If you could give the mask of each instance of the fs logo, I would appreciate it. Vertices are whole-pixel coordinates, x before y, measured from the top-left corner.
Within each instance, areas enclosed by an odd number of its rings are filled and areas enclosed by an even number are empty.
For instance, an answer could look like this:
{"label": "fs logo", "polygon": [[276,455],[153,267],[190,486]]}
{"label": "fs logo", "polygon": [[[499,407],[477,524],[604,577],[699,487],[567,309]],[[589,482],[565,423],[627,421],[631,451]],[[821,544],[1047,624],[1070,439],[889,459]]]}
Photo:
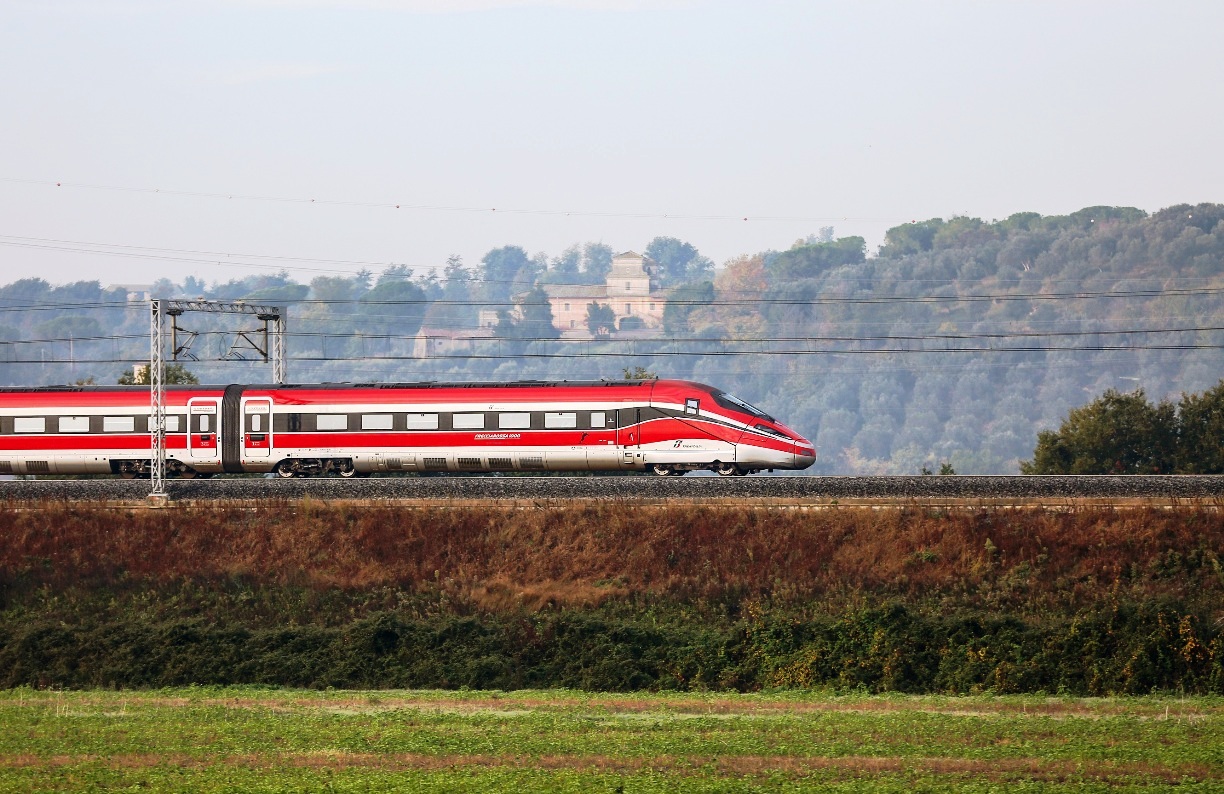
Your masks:
{"label": "fs logo", "polygon": [[673,446],[673,448],[680,448],[681,444],[682,444],[682,440],[676,440]]}

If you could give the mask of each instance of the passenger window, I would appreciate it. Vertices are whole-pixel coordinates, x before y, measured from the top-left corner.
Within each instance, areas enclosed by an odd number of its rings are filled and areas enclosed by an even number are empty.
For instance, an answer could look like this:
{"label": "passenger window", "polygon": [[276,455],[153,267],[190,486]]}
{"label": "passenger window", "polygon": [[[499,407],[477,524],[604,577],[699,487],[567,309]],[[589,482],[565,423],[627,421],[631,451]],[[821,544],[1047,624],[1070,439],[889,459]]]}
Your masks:
{"label": "passenger window", "polygon": [[14,433],[43,433],[46,429],[46,421],[44,417],[14,417]]}
{"label": "passenger window", "polygon": [[317,429],[320,431],[340,431],[347,430],[348,418],[347,414],[321,414],[317,416]]}
{"label": "passenger window", "polygon": [[200,424],[199,433],[206,433],[210,432],[210,416],[206,414],[202,414],[200,417]]}
{"label": "passenger window", "polygon": [[251,432],[261,432],[261,414],[250,414],[251,426],[250,428]]}
{"label": "passenger window", "polygon": [[546,412],[544,416],[544,426],[548,429],[568,429],[577,427],[577,414],[572,412]]}
{"label": "passenger window", "polygon": [[[102,433],[136,433],[136,416],[104,416],[102,419]],[[170,429],[170,421],[172,417],[175,422],[176,427],[180,417],[174,416],[165,417],[166,429]]]}
{"label": "passenger window", "polygon": [[483,413],[469,413],[465,414],[454,414],[452,418],[452,428],[457,430],[468,429],[484,429],[485,423],[485,417]]}
{"label": "passenger window", "polygon": [[499,429],[530,429],[530,413],[515,413],[503,413],[499,415]]}
{"label": "passenger window", "polygon": [[65,416],[59,418],[58,427],[60,433],[89,433],[89,417],[85,416]]}
{"label": "passenger window", "polygon": [[695,398],[688,398],[685,402],[685,413],[691,415],[697,415],[699,412],[699,399]]}
{"label": "passenger window", "polygon": [[589,424],[592,429],[603,429],[606,424],[606,416],[605,412],[592,412],[590,415],[590,420]]}
{"label": "passenger window", "polygon": [[393,414],[368,414],[362,416],[361,421],[362,430],[393,430]]}
{"label": "passenger window", "polygon": [[412,430],[437,430],[439,427],[439,418],[438,414],[411,413],[406,415],[407,429]]}
{"label": "passenger window", "polygon": [[180,417],[177,415],[167,415],[165,418],[165,428],[166,432],[178,432],[180,428]]}

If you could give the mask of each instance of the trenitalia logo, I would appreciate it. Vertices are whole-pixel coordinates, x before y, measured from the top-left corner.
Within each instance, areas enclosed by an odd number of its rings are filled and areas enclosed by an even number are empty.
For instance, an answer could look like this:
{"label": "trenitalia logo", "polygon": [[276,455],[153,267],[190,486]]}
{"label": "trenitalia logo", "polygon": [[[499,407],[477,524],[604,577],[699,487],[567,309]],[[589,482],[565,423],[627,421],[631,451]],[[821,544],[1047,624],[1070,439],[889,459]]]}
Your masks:
{"label": "trenitalia logo", "polygon": [[498,440],[517,439],[521,438],[521,433],[478,433],[474,435],[474,440]]}

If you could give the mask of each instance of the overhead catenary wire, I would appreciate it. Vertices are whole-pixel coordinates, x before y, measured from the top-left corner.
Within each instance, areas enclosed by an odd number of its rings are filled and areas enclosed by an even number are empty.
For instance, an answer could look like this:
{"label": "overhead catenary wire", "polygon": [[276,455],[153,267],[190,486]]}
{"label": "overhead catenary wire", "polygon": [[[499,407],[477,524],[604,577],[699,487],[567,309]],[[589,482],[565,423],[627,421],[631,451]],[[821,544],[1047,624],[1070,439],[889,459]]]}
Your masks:
{"label": "overhead catenary wire", "polygon": [[[987,333],[948,333],[903,335],[893,334],[862,336],[808,336],[742,337],[572,338],[545,336],[523,337],[503,337],[491,335],[452,336],[436,337],[456,342],[502,342],[598,345],[624,344],[746,344],[819,343],[842,342],[846,343],[999,340],[1039,338],[1122,336],[1152,334],[1203,333],[1224,331],[1224,326],[1198,326],[1192,327],[1104,330]],[[292,331],[286,334],[286,338],[323,339],[362,338],[371,340],[404,341],[430,337],[427,333],[407,334],[374,333],[358,331]],[[147,334],[114,334],[108,335],[76,336],[20,340],[0,340],[0,345],[105,342],[132,340],[147,340]],[[199,337],[214,336],[223,337],[235,335],[233,330],[202,330],[194,333]]]}
{"label": "overhead catenary wire", "polygon": [[[536,282],[522,279],[489,279],[468,270],[455,279],[437,275],[437,265],[411,265],[407,262],[376,260],[354,260],[278,254],[258,254],[87,241],[0,234],[0,246],[62,251],[79,254],[112,256],[237,267],[338,274],[353,277],[365,274],[373,276],[367,267],[397,268],[402,266],[412,272],[422,270],[431,274],[429,280],[441,284],[457,281],[474,284],[493,284],[530,286]],[[902,278],[889,274],[884,277],[890,284],[948,284],[950,279],[926,279]],[[881,280],[879,275],[857,277],[846,274],[837,274],[839,283],[874,282]],[[361,266],[359,271],[290,265],[295,262]],[[1214,278],[1178,276],[1177,282],[1213,282]],[[1169,278],[1129,279],[1127,281],[1153,281],[1165,289],[1170,282]],[[1042,280],[1048,284],[1078,283],[1083,279],[1047,279]],[[248,260],[272,260],[272,264]],[[965,284],[965,279],[957,278],[956,283]]]}
{"label": "overhead catenary wire", "polygon": [[[1091,291],[1056,293],[997,293],[974,295],[922,296],[835,296],[825,295],[802,298],[778,297],[701,299],[660,297],[658,301],[672,305],[698,307],[813,306],[834,305],[877,305],[1082,300],[1099,300],[1141,298],[1213,296],[1224,294],[1224,286],[1120,291]],[[427,297],[419,299],[293,299],[259,298],[260,301],[286,306],[347,306],[374,307],[378,306],[484,308],[513,308],[544,304],[535,302],[508,300],[470,300],[432,299]],[[93,301],[26,304],[16,303],[7,305],[0,299],[0,311],[49,311],[71,309],[127,309],[147,311],[147,303],[143,301]],[[620,296],[608,296],[607,301],[621,300]]]}
{"label": "overhead catenary wire", "polygon": [[561,209],[435,204],[385,200],[345,200],[324,198],[263,195],[238,192],[216,192],[76,182],[59,180],[0,177],[0,182],[55,187],[221,200],[350,207],[410,211],[443,212],[474,214],[501,214],[570,217],[721,221],[743,222],[754,221],[806,222],[813,223],[847,221],[870,222],[905,222],[897,217],[863,217],[840,215],[783,216],[779,215],[756,215],[748,213],[703,214],[674,212],[610,211],[598,211],[579,208]]}
{"label": "overhead catenary wire", "polygon": [[[299,355],[287,357],[290,362],[330,362],[340,360],[359,360],[364,362],[395,361],[564,359],[700,357],[767,356],[809,356],[896,355],[1042,353],[1063,352],[1224,350],[1224,344],[1189,343],[1164,345],[1034,346],[992,347],[890,348],[845,349],[835,348],[806,348],[696,351],[688,350],[647,350],[560,352],[520,351],[512,353],[467,353],[452,355],[419,356],[402,354],[369,354],[351,358],[328,356]],[[116,358],[70,358],[0,359],[0,364],[128,364],[146,362],[147,358],[140,357]]]}

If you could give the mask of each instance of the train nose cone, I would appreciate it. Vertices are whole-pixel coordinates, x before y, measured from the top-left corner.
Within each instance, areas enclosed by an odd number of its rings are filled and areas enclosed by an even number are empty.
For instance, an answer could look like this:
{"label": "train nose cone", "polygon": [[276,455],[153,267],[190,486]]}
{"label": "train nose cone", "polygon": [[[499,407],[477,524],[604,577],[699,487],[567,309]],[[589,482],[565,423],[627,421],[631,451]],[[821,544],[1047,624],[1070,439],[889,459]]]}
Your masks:
{"label": "train nose cone", "polygon": [[803,443],[795,445],[795,469],[805,469],[813,465],[816,459],[816,451],[813,445]]}

